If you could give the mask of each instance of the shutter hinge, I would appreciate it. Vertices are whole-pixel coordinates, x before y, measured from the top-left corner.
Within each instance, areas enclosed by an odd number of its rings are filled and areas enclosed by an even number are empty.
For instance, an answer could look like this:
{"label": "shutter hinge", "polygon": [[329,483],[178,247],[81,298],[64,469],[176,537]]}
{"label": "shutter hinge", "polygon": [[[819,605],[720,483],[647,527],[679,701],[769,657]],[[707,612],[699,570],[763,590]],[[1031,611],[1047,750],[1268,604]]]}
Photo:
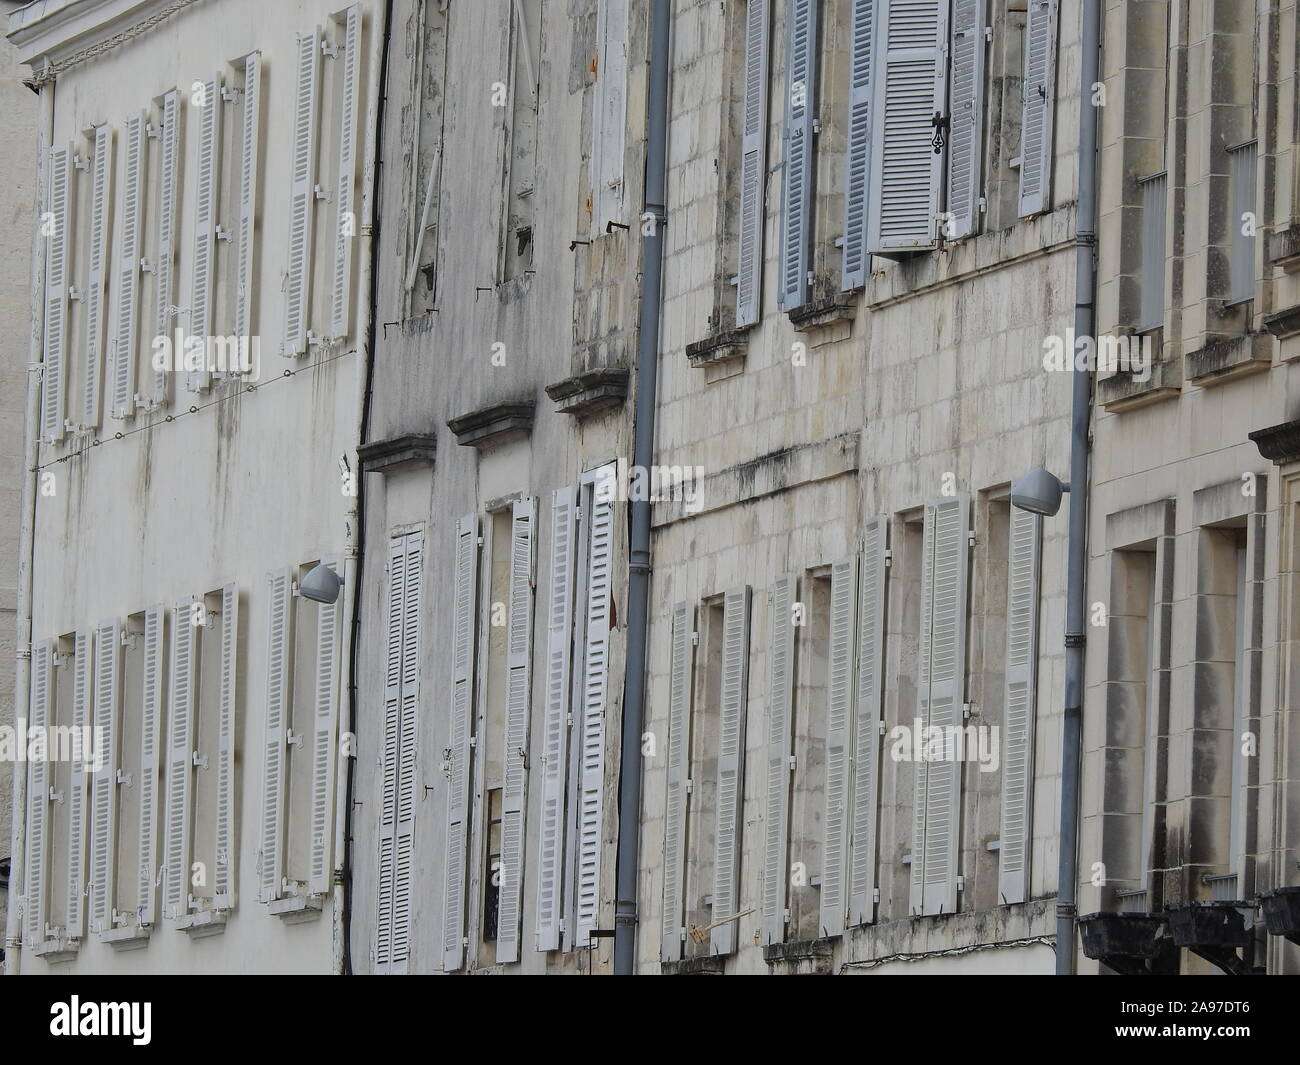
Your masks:
{"label": "shutter hinge", "polygon": [[873,902],[878,904],[880,901],[880,888],[876,886],[873,890]]}
{"label": "shutter hinge", "polygon": [[685,781],[685,790],[689,795],[693,790],[693,780],[688,777]]}
{"label": "shutter hinge", "polygon": [[80,155],[73,155],[72,160],[73,169],[85,171],[89,170],[89,163],[87,159]]}
{"label": "shutter hinge", "polygon": [[214,227],[214,237],[218,240],[231,241],[233,233],[219,224]]}
{"label": "shutter hinge", "polygon": [[699,646],[699,632],[691,632],[691,646]]}
{"label": "shutter hinge", "polygon": [[797,756],[793,755],[789,755],[789,770],[793,773],[796,769]]}
{"label": "shutter hinge", "polygon": [[984,29],[984,38],[986,42],[991,42],[993,39],[993,30],[992,26],[986,26]]}
{"label": "shutter hinge", "polygon": [[884,551],[884,563],[887,568],[892,567],[893,557],[892,549],[888,548]]}
{"label": "shutter hinge", "polygon": [[[296,732],[291,728],[286,730],[286,737],[285,741],[286,745],[297,746],[300,750],[303,745],[303,734],[300,732]],[[195,764],[197,764],[197,751],[195,757]]]}
{"label": "shutter hinge", "polygon": [[884,720],[878,721],[878,734],[883,737],[886,733],[886,724]]}
{"label": "shutter hinge", "polygon": [[976,544],[976,535],[974,530],[968,530],[966,535],[967,535],[968,546],[973,548]]}
{"label": "shutter hinge", "polygon": [[152,139],[156,139],[160,136],[161,130],[161,126],[150,123],[146,123],[145,130],[146,136]]}
{"label": "shutter hinge", "polygon": [[978,202],[978,209],[981,214],[987,212],[987,198],[984,196],[980,196]]}
{"label": "shutter hinge", "polygon": [[237,102],[241,93],[239,90],[223,86],[221,90],[221,97],[223,101],[231,103]]}
{"label": "shutter hinge", "polygon": [[469,736],[467,742],[468,747],[472,749],[477,749],[477,736]]}
{"label": "shutter hinge", "polygon": [[819,117],[814,117],[812,124],[812,131],[815,135],[821,133],[822,129]]}
{"label": "shutter hinge", "polygon": [[[206,771],[209,767],[209,758],[205,755],[201,755],[196,751],[192,753],[192,762],[195,767],[200,768]],[[301,748],[302,744],[302,735],[298,734],[295,740],[289,742],[295,742],[295,745]]]}
{"label": "shutter hinge", "polygon": [[956,887],[958,892],[963,892],[965,887],[963,874],[956,877]]}
{"label": "shutter hinge", "polygon": [[115,771],[115,779],[117,783],[128,787],[132,787],[132,774],[124,772],[120,768]]}
{"label": "shutter hinge", "polygon": [[52,803],[63,803],[65,798],[65,792],[59,789],[51,788],[47,795],[47,802]]}
{"label": "shutter hinge", "polygon": [[340,51],[338,47],[329,45],[325,38],[320,41],[322,54],[331,58],[335,58],[339,55]]}
{"label": "shutter hinge", "polygon": [[962,715],[964,720],[970,718],[976,714],[975,704],[968,702],[963,702],[962,707]]}

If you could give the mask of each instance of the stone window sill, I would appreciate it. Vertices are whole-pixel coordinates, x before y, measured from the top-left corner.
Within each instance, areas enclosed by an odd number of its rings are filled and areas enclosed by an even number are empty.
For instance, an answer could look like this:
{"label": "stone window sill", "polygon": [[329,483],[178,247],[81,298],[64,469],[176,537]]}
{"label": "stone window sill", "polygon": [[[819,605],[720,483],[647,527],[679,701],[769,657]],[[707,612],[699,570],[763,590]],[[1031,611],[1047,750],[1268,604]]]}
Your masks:
{"label": "stone window sill", "polygon": [[177,920],[176,927],[192,938],[200,938],[223,933],[226,927],[227,919],[225,911],[217,911],[205,910],[184,915]]}
{"label": "stone window sill", "polygon": [[268,912],[286,924],[297,924],[319,919],[323,911],[323,901],[320,895],[304,895],[285,898],[272,901],[268,906]]}
{"label": "stone window sill", "polygon": [[1098,401],[1110,413],[1120,413],[1176,398],[1181,391],[1180,367],[1174,362],[1165,361],[1154,363],[1146,380],[1139,380],[1130,373],[1120,372],[1099,380],[1097,384]]}
{"label": "stone window sill", "polygon": [[1248,334],[1215,341],[1196,351],[1184,355],[1184,377],[1206,388],[1268,369],[1272,362],[1272,337],[1268,334]]}
{"label": "stone window sill", "polygon": [[142,948],[147,945],[152,930],[150,926],[143,926],[135,924],[127,924],[103,931],[100,935],[101,941],[110,944],[115,951],[122,951]]}
{"label": "stone window sill", "polygon": [[691,366],[697,368],[706,368],[724,364],[732,364],[743,365],[747,352],[747,335],[743,329],[719,334],[688,345],[686,351],[687,359]]}

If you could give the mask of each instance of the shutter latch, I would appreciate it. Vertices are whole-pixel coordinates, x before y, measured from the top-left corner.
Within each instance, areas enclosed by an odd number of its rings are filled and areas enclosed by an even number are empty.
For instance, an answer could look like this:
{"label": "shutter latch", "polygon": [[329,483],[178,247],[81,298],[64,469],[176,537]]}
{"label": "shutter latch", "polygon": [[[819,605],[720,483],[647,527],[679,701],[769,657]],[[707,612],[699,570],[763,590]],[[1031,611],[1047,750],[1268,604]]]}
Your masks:
{"label": "shutter latch", "polygon": [[931,143],[936,155],[941,154],[946,142],[945,135],[948,129],[949,118],[937,110],[932,117],[932,126],[935,130]]}

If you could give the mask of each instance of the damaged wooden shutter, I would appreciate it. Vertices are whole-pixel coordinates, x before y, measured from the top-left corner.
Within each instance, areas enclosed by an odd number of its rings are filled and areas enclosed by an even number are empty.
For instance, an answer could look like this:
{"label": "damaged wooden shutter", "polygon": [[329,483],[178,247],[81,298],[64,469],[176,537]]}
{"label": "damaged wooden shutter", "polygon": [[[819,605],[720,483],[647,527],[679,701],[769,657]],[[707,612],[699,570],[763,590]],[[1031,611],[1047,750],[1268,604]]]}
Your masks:
{"label": "damaged wooden shutter", "polygon": [[770,23],[770,0],[749,0],[746,6],[742,151],[741,157],[736,326],[742,327],[756,323],[761,318],[763,250],[765,212],[768,66]]}
{"label": "damaged wooden shutter", "polygon": [[621,222],[623,218],[624,184],[623,170],[626,132],[627,54],[629,19],[629,0],[598,0],[596,76],[592,123],[592,151],[590,165],[592,192],[592,231],[598,235],[605,233],[608,222]]}
{"label": "damaged wooden shutter", "polygon": [[691,693],[694,651],[694,613],[690,603],[680,601],[673,609],[670,650],[667,737],[666,795],[664,841],[663,905],[661,931],[661,960],[674,961],[681,957],[684,931],[683,912],[687,805],[689,801]]}
{"label": "damaged wooden shutter", "polygon": [[853,0],[851,37],[849,109],[846,153],[845,208],[842,272],[842,288],[847,291],[865,285],[869,261],[867,237],[868,217],[872,207],[870,193],[870,162],[873,96],[873,66],[877,10],[885,0]]}
{"label": "damaged wooden shutter", "polygon": [[[739,881],[743,822],[745,741],[748,705],[748,679],[751,590],[749,585],[728,591],[724,597],[723,632],[723,657],[719,704],[720,710],[717,797],[717,819],[715,837],[713,911],[715,922],[739,913]],[[737,923],[728,921],[712,929],[710,945],[713,955],[733,954],[737,946]]]}
{"label": "damaged wooden shutter", "polygon": [[93,772],[94,744],[84,742],[90,738],[93,710],[92,636],[84,629],[75,635],[72,725],[76,736],[67,805],[68,817],[67,935],[72,938],[82,938],[85,928],[86,844],[86,805],[88,772]]}
{"label": "damaged wooden shutter", "polygon": [[808,276],[811,264],[816,145],[815,140],[817,109],[816,103],[818,4],[813,0],[788,0],[787,10],[786,87],[784,135],[784,170],[779,305],[787,311],[803,306],[808,300]]}
{"label": "damaged wooden shutter", "polygon": [[839,936],[845,928],[846,898],[845,882],[850,839],[851,732],[854,696],[854,670],[858,569],[856,556],[833,563],[831,570],[830,621],[828,657],[824,838],[820,896],[820,923],[822,936]]}
{"label": "damaged wooden shutter", "polygon": [[259,901],[270,902],[280,897],[283,879],[286,763],[288,732],[290,726],[293,656],[293,579],[288,569],[269,573],[268,612],[266,643],[266,716],[264,728],[263,803],[259,845]]}
{"label": "damaged wooden shutter", "polygon": [[199,108],[199,134],[197,152],[197,187],[195,191],[193,250],[191,265],[191,290],[187,344],[195,337],[201,338],[204,346],[202,369],[187,371],[187,391],[204,391],[209,387],[211,376],[207,365],[213,322],[213,295],[216,252],[215,248],[220,194],[221,120],[224,102],[222,98],[223,84],[218,75],[202,83],[202,102]]}
{"label": "damaged wooden shutter", "polygon": [[241,104],[240,128],[239,215],[236,237],[235,310],[235,335],[241,344],[252,335],[254,288],[254,245],[256,226],[256,198],[258,177],[260,96],[260,53],[254,51],[244,58],[243,89]]}
{"label": "damaged wooden shutter", "polygon": [[165,918],[176,919],[185,915],[189,908],[189,886],[195,713],[197,653],[195,626],[193,622],[192,600],[186,599],[177,603],[173,611],[169,684],[170,692],[167,734],[167,767],[164,846],[163,909]]}
{"label": "damaged wooden shutter", "polygon": [[359,92],[361,18],[360,5],[353,5],[345,12],[345,25],[341,57],[343,65],[341,89],[338,173],[336,196],[336,229],[332,280],[331,337],[336,340],[345,338],[349,332],[352,247],[357,227],[354,211],[354,190],[356,175],[357,110]]}
{"label": "damaged wooden shutter", "polygon": [[[314,894],[325,894],[331,886],[335,771],[336,764],[335,747],[340,660],[343,599],[341,595],[332,604],[320,603],[317,610],[315,701],[313,713],[309,891]],[[339,566],[333,560],[324,564],[336,572]]]}
{"label": "damaged wooden shutter", "polygon": [[975,231],[979,223],[981,180],[981,162],[985,53],[985,0],[952,0],[950,35],[951,82],[950,89],[951,103],[945,238],[951,240],[964,238]]}
{"label": "damaged wooden shutter", "polygon": [[313,225],[316,193],[317,133],[319,98],[321,40],[319,27],[297,36],[297,72],[291,153],[291,178],[284,331],[281,354],[291,357],[306,354],[310,325],[311,268]]}
{"label": "damaged wooden shutter", "polygon": [[126,119],[123,138],[121,211],[121,229],[117,260],[117,318],[114,331],[113,362],[111,389],[111,413],[115,419],[124,419],[133,415],[135,402],[135,362],[140,296],[139,288],[143,208],[142,180],[145,164],[146,141],[144,117],[136,113]]}
{"label": "damaged wooden shutter", "polygon": [[217,764],[216,867],[214,882],[214,905],[220,909],[230,909],[234,907],[236,849],[235,844],[235,753],[237,730],[237,707],[236,696],[239,598],[237,585],[230,583],[222,587],[221,626],[221,654],[218,705],[218,757]]}
{"label": "damaged wooden shutter", "polygon": [[112,128],[105,123],[94,130],[94,154],[91,166],[92,179],[86,299],[86,328],[85,373],[81,420],[82,429],[94,429],[100,425],[102,383],[104,375],[100,368],[104,360],[105,306],[111,207],[111,183],[113,148]]}
{"label": "damaged wooden shutter", "polygon": [[786,889],[788,878],[788,839],[790,794],[795,632],[793,611],[796,607],[797,580],[788,573],[776,580],[771,596],[767,727],[762,904],[762,940],[765,945],[784,941],[786,918]]}
{"label": "damaged wooden shutter", "polygon": [[[153,266],[156,298],[155,309],[155,337],[172,336],[171,325],[174,310],[174,283],[173,278],[177,240],[177,176],[180,163],[180,92],[174,89],[163,96],[160,111],[159,150],[159,196],[157,253]],[[160,405],[167,402],[167,371],[154,367],[152,403]],[[173,351],[173,361],[184,353]]]}
{"label": "damaged wooden shutter", "polygon": [[101,623],[96,629],[94,656],[95,665],[94,718],[99,733],[102,758],[98,759],[92,783],[92,829],[90,883],[90,923],[92,931],[103,932],[113,928],[115,891],[117,820],[117,738],[120,716],[120,693],[122,634],[121,623],[117,620]]}
{"label": "damaged wooden shutter", "polygon": [[157,919],[158,802],[160,779],[160,747],[164,706],[164,641],[165,607],[158,605],[146,609],[145,616],[142,679],[141,718],[137,886],[138,908],[137,915],[140,925],[154,925]]}
{"label": "damaged wooden shutter", "polygon": [[1057,0],[1029,0],[1025,41],[1019,206],[1019,213],[1022,217],[1046,211],[1050,205],[1057,23]]}
{"label": "damaged wooden shutter", "polygon": [[67,371],[67,324],[70,281],[69,272],[72,214],[72,153],[66,148],[51,148],[49,154],[49,174],[47,208],[49,227],[46,267],[44,317],[43,381],[41,417],[41,439],[46,442],[60,441],[65,434],[64,411],[64,394]]}
{"label": "damaged wooden shutter", "polygon": [[[46,759],[31,759],[28,764],[27,842],[25,861],[24,935],[26,946],[32,947],[46,938],[46,861],[49,839],[49,767]],[[32,674],[28,720],[30,729],[48,729],[54,691],[53,681],[54,649],[52,640],[42,640],[32,646]]]}

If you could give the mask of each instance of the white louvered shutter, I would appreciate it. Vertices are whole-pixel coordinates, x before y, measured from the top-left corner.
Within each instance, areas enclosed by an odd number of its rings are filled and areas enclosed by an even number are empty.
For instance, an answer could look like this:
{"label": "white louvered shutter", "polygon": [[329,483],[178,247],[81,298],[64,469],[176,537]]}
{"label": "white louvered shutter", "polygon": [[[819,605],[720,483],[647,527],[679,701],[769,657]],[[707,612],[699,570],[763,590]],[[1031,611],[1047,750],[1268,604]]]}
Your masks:
{"label": "white louvered shutter", "polygon": [[117,315],[114,332],[111,390],[111,414],[116,419],[126,419],[134,413],[135,365],[140,293],[140,268],[144,198],[142,177],[144,173],[146,148],[145,121],[140,113],[127,118],[124,126],[121,180],[121,227],[117,258]]}
{"label": "white louvered shutter", "polygon": [[845,213],[843,231],[842,289],[846,291],[864,286],[869,265],[867,237],[868,217],[872,208],[869,184],[873,96],[874,87],[872,75],[877,12],[884,0],[853,0],[851,38],[848,128],[845,158]]}
{"label": "white louvered shutter", "polygon": [[742,327],[756,323],[761,317],[763,249],[765,215],[768,70],[770,27],[770,0],[748,0],[746,7],[743,111],[744,115],[741,169],[736,325]]}
{"label": "white louvered shutter", "polygon": [[886,559],[888,518],[875,516],[864,524],[859,579],[857,665],[853,745],[852,839],[849,894],[849,925],[856,926],[874,922],[875,869],[878,798],[879,726],[882,704],[886,612]]}
{"label": "white louvered shutter", "polygon": [[401,704],[399,742],[400,765],[397,779],[396,830],[393,890],[392,954],[394,963],[404,966],[409,953],[415,808],[417,788],[417,734],[419,699],[419,669],[421,646],[424,532],[418,531],[405,535],[404,556],[405,569],[400,660],[401,678]]}
{"label": "white louvered shutter", "polygon": [[[181,99],[179,91],[173,90],[163,96],[160,112],[160,129],[158,149],[160,153],[159,176],[159,198],[156,259],[153,265],[156,297],[155,310],[155,337],[173,336],[174,278],[178,223],[177,200],[178,173],[181,165]],[[152,403],[162,405],[168,401],[167,372],[154,367]],[[173,351],[174,360],[179,354]]]}
{"label": "white louvered shutter", "polygon": [[787,311],[803,306],[808,300],[808,275],[811,265],[816,146],[815,142],[817,65],[818,0],[787,0],[786,20],[787,26],[784,141],[784,171],[778,304]]}
{"label": "white louvered shutter", "polygon": [[218,702],[216,846],[216,868],[214,876],[214,907],[226,910],[233,909],[235,901],[235,863],[237,852],[235,841],[236,793],[235,770],[235,754],[237,730],[237,664],[239,597],[237,585],[230,583],[222,587],[220,670]]}
{"label": "white louvered shutter", "polygon": [[503,819],[501,831],[500,882],[496,962],[518,962],[522,895],[527,772],[530,713],[535,503],[532,497],[513,503],[510,571],[507,664],[508,671],[504,763]]}
{"label": "white louvered shutter", "polygon": [[141,926],[154,925],[157,919],[158,825],[158,805],[160,789],[160,748],[164,710],[164,641],[165,607],[158,605],[147,609],[145,613],[141,706],[137,895],[138,900],[137,919]]}
{"label": "white louvered shutter", "polygon": [[943,156],[934,149],[936,115],[941,118],[946,106],[947,0],[881,0],[874,67],[875,85],[870,186],[877,209],[869,212],[868,249],[874,253],[898,254],[936,247],[940,189],[943,175]]}
{"label": "white louvered shutter", "polygon": [[222,97],[223,83],[218,75],[202,83],[202,105],[199,109],[199,133],[197,149],[197,187],[195,191],[193,249],[191,264],[191,287],[187,339],[197,337],[204,339],[204,366],[197,370],[187,370],[186,385],[188,391],[204,391],[209,387],[211,375],[208,369],[208,339],[213,333],[213,304],[216,245],[221,183],[221,121],[224,103]]}
{"label": "white louvered shutter", "polygon": [[950,35],[951,84],[950,88],[951,104],[946,205],[947,216],[944,237],[954,241],[968,236],[978,228],[981,196],[981,166],[985,57],[985,0],[952,0]]}
{"label": "white louvered shutter", "polygon": [[609,221],[619,222],[623,220],[627,77],[628,73],[627,52],[629,21],[629,0],[598,0],[597,29],[598,53],[592,123],[592,150],[590,164],[592,191],[592,224],[594,233],[603,234]]}
{"label": "white louvered shutter", "polygon": [[[745,744],[748,704],[748,679],[751,588],[744,586],[725,592],[723,618],[723,658],[719,703],[720,707],[717,794],[717,815],[714,862],[713,921],[720,921],[739,912],[739,881],[742,846]],[[737,923],[728,921],[712,929],[710,944],[713,955],[733,954],[737,946]]]}
{"label": "white louvered shutter", "polygon": [[1044,212],[1050,207],[1057,23],[1057,0],[1029,0],[1025,43],[1019,203],[1019,213],[1021,217]]}
{"label": "white louvered shutter", "polygon": [[[45,759],[33,759],[28,764],[27,846],[25,862],[25,897],[24,902],[25,944],[30,947],[43,941],[46,936],[46,863],[49,839],[49,765]],[[43,640],[33,645],[29,720],[29,729],[49,727],[54,695],[54,650],[52,640]]]}
{"label": "white louvered shutter", "polygon": [[72,240],[72,153],[66,148],[51,148],[49,154],[49,176],[47,206],[51,231],[48,237],[47,249],[44,320],[43,386],[41,416],[41,439],[47,442],[62,440],[65,432],[64,415],[68,349],[67,326],[70,278],[69,263]]}
{"label": "white louvered shutter", "polygon": [[[69,843],[67,885],[67,935],[72,938],[83,937],[85,924],[86,851],[86,807],[88,775],[87,760],[94,752],[94,746],[82,744],[81,757],[75,759],[70,766],[71,778],[67,802]],[[75,737],[88,737],[93,715],[92,637],[88,631],[80,631],[75,635],[72,722]]]}
{"label": "white louvered shutter", "polygon": [[264,730],[263,801],[259,848],[259,901],[270,902],[280,897],[283,886],[284,851],[285,793],[288,731],[291,723],[291,704],[293,656],[293,577],[287,569],[268,574],[269,587],[266,654],[267,685],[266,690],[266,716]]}
{"label": "white louvered shutter", "polygon": [[[343,598],[341,594],[332,604],[318,604],[317,619],[315,702],[313,713],[309,892],[322,895],[330,889],[332,878],[333,815],[336,774],[336,737],[340,666]],[[337,563],[329,560],[325,565],[337,572]]]}
{"label": "white louvered shutter", "polygon": [[122,633],[120,621],[113,620],[96,627],[95,648],[94,717],[103,757],[98,759],[92,782],[92,831],[90,849],[90,923],[92,931],[104,932],[113,928],[116,869],[118,737],[120,714],[120,687],[122,652]]}
{"label": "white louvered shutter", "polygon": [[460,968],[464,957],[468,844],[468,820],[470,797],[470,760],[474,697],[475,635],[476,630],[479,547],[477,516],[470,514],[458,520],[456,536],[453,615],[451,630],[453,642],[453,689],[451,702],[448,746],[450,750],[444,882],[443,970],[452,972]]}
{"label": "white louvered shutter", "polygon": [[319,28],[298,35],[297,48],[298,55],[291,153],[291,177],[284,330],[281,353],[290,357],[306,354],[310,324],[313,222],[316,196],[317,148],[321,42]]}
{"label": "white louvered shutter", "polygon": [[1012,507],[1008,567],[1008,594],[1006,620],[1005,694],[1004,701],[1001,822],[999,860],[999,898],[1003,905],[1027,901],[1034,747],[1042,517]]}
{"label": "white louvered shutter", "polygon": [[244,62],[240,123],[239,217],[236,236],[235,309],[235,336],[242,342],[252,335],[254,288],[254,247],[256,227],[256,199],[258,178],[261,56],[257,51],[246,56]]}
{"label": "white louvered shutter", "polygon": [[90,205],[87,282],[85,299],[86,317],[85,377],[80,421],[83,429],[96,429],[100,422],[106,314],[105,303],[111,217],[111,183],[113,148],[112,128],[105,123],[94,130],[94,155],[91,165],[92,183]]}
{"label": "white louvered shutter", "polygon": [[681,957],[684,934],[683,913],[686,828],[690,764],[691,689],[693,674],[694,642],[694,613],[690,603],[683,602],[675,604],[672,620],[669,672],[663,898],[661,933],[661,960],[676,961]]}
{"label": "white louvered shutter", "polygon": [[175,605],[172,614],[167,743],[163,869],[163,916],[174,921],[188,914],[193,791],[193,759],[195,751],[195,729],[198,651],[196,627],[193,623],[191,599],[183,599]]}
{"label": "white louvered shutter", "polygon": [[568,758],[568,717],[570,692],[574,581],[576,489],[568,485],[553,492],[551,506],[550,585],[547,603],[547,646],[542,763],[542,793],[537,870],[537,950],[546,951],[559,949],[562,902],[566,773]]}
{"label": "white louvered shutter", "polygon": [[844,930],[847,901],[846,876],[851,826],[851,731],[853,715],[855,640],[858,581],[858,559],[850,557],[833,563],[831,572],[830,623],[828,657],[824,838],[820,896],[820,935],[839,936]]}
{"label": "white louvered shutter", "polygon": [[357,115],[360,77],[361,14],[359,5],[353,5],[346,10],[342,58],[343,65],[340,108],[341,122],[339,143],[335,245],[332,278],[331,338],[344,339],[349,333],[352,249],[357,226],[355,217],[354,194],[356,170]]}
{"label": "white louvered shutter", "polygon": [[775,582],[771,596],[765,794],[764,839],[762,887],[762,940],[765,945],[784,941],[786,917],[786,888],[788,880],[788,843],[791,761],[795,632],[793,613],[797,594],[796,577],[786,574]]}
{"label": "white louvered shutter", "polygon": [[390,538],[388,564],[389,586],[387,612],[384,734],[381,767],[381,803],[378,857],[378,876],[375,962],[378,973],[396,972],[395,963],[405,960],[405,950],[398,952],[395,901],[395,873],[397,861],[397,829],[399,782],[401,771],[403,687],[404,673],[404,632],[407,579],[406,536],[399,535]]}

